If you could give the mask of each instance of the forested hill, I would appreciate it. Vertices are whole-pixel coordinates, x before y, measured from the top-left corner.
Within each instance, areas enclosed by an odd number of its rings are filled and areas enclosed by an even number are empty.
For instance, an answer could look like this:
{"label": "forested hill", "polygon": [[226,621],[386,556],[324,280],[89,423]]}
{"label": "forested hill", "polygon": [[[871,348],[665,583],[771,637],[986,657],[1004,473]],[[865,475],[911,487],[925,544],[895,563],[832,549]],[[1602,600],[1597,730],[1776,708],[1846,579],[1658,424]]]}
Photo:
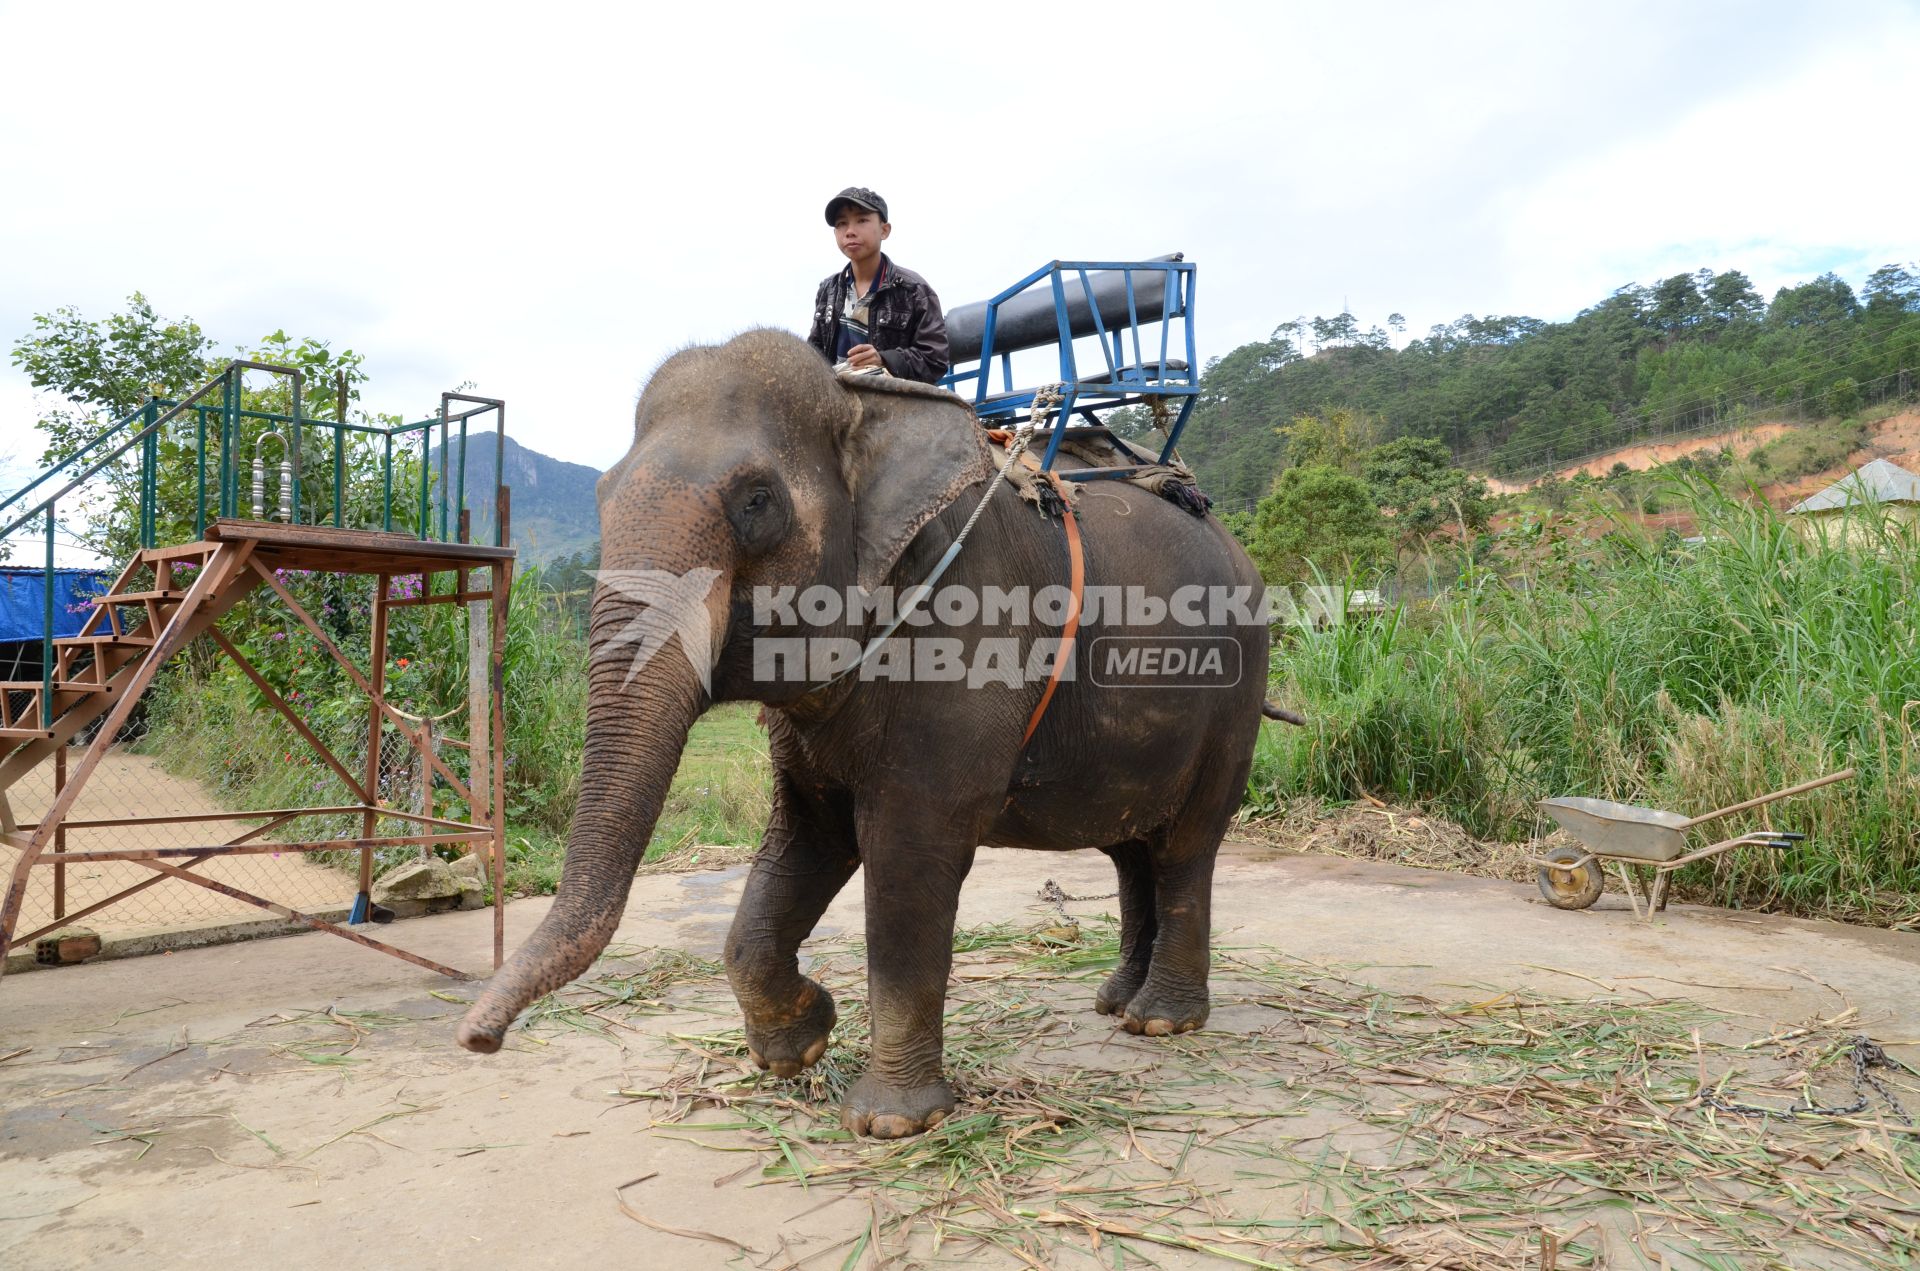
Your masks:
{"label": "forested hill", "polygon": [[1470,314],[1398,349],[1379,326],[1362,330],[1352,314],[1284,323],[1264,342],[1245,345],[1209,363],[1180,451],[1216,500],[1231,509],[1264,495],[1285,460],[1285,442],[1275,429],[1297,415],[1344,407],[1377,417],[1381,441],[1408,434],[1445,441],[1461,465],[1506,476],[1525,475],[1647,435],[1687,431],[1759,417],[1843,415],[1920,384],[1920,264],[1875,270],[1859,294],[1831,273],[1762,300],[1742,272],[1680,274],[1653,285],[1624,287],[1567,322]]}
{"label": "forested hill", "polygon": [[[597,550],[599,523],[595,488],[601,471],[589,466],[556,459],[523,446],[510,434],[504,439],[505,484],[511,488],[511,534],[525,561],[541,564],[582,550]],[[474,433],[468,440],[464,476],[468,504],[473,510],[472,534],[475,542],[493,542],[494,467],[496,435],[490,431]],[[458,438],[450,444],[456,466],[461,455]],[[441,466],[441,453],[436,446],[432,467],[437,471]]]}

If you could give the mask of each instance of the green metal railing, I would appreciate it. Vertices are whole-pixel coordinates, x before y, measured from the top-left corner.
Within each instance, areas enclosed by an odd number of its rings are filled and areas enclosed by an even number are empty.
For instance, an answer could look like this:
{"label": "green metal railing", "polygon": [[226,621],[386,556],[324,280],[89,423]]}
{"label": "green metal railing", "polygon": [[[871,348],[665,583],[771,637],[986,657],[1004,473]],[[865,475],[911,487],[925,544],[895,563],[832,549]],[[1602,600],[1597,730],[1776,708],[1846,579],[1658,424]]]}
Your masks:
{"label": "green metal railing", "polygon": [[[434,418],[387,427],[347,421],[347,382],[336,379],[335,419],[314,419],[304,412],[305,375],[299,369],[236,359],[199,389],[178,402],[154,397],[0,503],[0,541],[9,541],[21,528],[37,523],[44,527],[44,622],[41,711],[43,729],[52,726],[54,651],[54,549],[58,502],[131,456],[138,496],[135,537],[141,549],[177,545],[159,541],[173,524],[183,527],[179,542],[203,539],[209,519],[259,517],[291,523],[395,532],[395,459],[419,436],[418,491],[402,492],[401,521],[410,510],[413,536],[424,541],[449,541],[458,536],[466,507],[466,449],[471,420],[496,413],[493,536],[495,546],[504,546],[505,519],[499,512],[506,421],[504,401],[445,392]],[[194,471],[191,538],[184,537],[185,508],[170,516],[163,507],[162,442],[170,428],[183,432],[191,421]],[[379,453],[380,493],[377,525],[348,524],[349,465],[364,452],[348,444],[350,435],[368,437]],[[331,498],[324,501],[304,487],[304,439],[315,429],[331,433]],[[284,377],[290,382],[289,414],[247,406],[244,375],[250,369]],[[275,438],[282,444],[277,509],[266,506],[264,445]],[[251,498],[242,502],[242,470],[252,465]],[[459,425],[458,465],[450,454],[451,429]],[[440,429],[438,473],[432,461],[434,428]],[[58,488],[29,506],[28,497],[49,484]]]}

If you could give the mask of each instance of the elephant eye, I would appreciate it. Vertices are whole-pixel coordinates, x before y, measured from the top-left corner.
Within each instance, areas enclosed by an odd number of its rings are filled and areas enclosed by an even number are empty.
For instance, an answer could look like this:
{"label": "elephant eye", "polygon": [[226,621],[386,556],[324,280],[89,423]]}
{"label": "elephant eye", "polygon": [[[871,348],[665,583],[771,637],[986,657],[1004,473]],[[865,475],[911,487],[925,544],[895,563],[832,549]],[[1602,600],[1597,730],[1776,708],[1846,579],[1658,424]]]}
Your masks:
{"label": "elephant eye", "polygon": [[723,506],[735,540],[749,557],[769,550],[782,539],[788,527],[791,511],[783,488],[760,474],[756,474],[725,493]]}

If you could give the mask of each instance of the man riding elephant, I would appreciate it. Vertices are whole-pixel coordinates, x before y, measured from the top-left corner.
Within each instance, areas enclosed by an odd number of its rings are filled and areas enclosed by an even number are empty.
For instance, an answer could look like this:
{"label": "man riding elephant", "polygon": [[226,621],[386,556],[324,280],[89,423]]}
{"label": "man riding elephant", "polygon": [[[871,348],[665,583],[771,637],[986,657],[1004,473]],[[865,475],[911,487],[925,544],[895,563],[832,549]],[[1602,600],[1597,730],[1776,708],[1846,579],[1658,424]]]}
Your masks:
{"label": "man riding elephant", "polygon": [[[714,701],[765,702],[773,770],[773,811],[724,950],[754,1060],[787,1078],[823,1055],[836,1014],[829,992],[799,972],[797,949],[856,870],[863,874],[873,1058],[842,1107],[853,1132],[895,1138],[936,1125],[955,1105],[942,1071],[942,1019],[958,896],[978,846],[1103,850],[1119,872],[1121,957],[1092,1002],[1134,1032],[1157,1036],[1199,1028],[1208,1016],[1209,916],[1214,855],[1244,792],[1261,715],[1269,639],[1256,570],[1222,525],[1129,482],[1109,481],[1073,513],[1080,563],[1062,522],[1004,489],[980,504],[1002,461],[959,397],[892,377],[838,377],[808,344],[783,333],[758,331],[674,355],[651,378],[637,406],[633,448],[599,483],[604,572],[592,609],[589,708],[581,792],[558,894],[544,921],[486,988],[459,1028],[463,1046],[491,1053],[528,1003],[584,972],[612,936],[695,718]],[[882,609],[809,598],[908,594],[934,571],[978,512],[932,603],[915,611],[905,664],[883,651],[845,673],[888,625]],[[1057,678],[1041,659],[987,657],[990,652],[1065,647]],[[1124,637],[1091,626],[1096,596],[1124,623]]]}
{"label": "man riding elephant", "polygon": [[817,289],[809,341],[830,363],[865,373],[885,372],[903,378],[934,384],[949,370],[949,351],[942,308],[938,296],[923,277],[894,263],[881,249],[892,232],[886,200],[870,189],[849,186],[829,201],[824,214],[848,266],[823,280]]}

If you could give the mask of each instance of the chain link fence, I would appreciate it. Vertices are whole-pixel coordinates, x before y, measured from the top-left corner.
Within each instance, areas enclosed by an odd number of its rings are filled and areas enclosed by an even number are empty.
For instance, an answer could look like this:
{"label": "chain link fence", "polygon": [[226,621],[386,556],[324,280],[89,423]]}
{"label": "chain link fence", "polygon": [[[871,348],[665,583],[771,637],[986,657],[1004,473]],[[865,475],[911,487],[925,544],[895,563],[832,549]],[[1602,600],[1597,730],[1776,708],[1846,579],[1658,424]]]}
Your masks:
{"label": "chain link fence", "polygon": [[[47,865],[63,851],[172,849],[224,843],[264,824],[263,820],[181,820],[95,826],[86,823],[129,817],[197,819],[238,810],[205,783],[169,772],[162,759],[141,743],[119,743],[109,749],[87,783],[43,864],[30,872],[20,925],[23,934],[65,920],[79,921],[104,935],[143,933],[193,926],[272,919],[255,905],[153,871],[136,861],[92,861]],[[358,850],[332,852],[277,851],[211,857],[190,867],[194,873],[318,917],[338,918],[350,909],[358,883]],[[466,814],[463,803],[448,809],[449,791],[435,788],[432,770],[406,736],[389,724],[382,730],[378,779],[382,805],[425,815]],[[85,747],[69,747],[64,765],[49,761],[25,776],[9,793],[15,819],[24,826],[37,822],[54,798],[56,771],[77,767]],[[308,815],[279,826],[266,840],[349,838],[361,835],[361,814]],[[288,763],[312,768],[317,806],[352,802],[343,781],[308,754],[288,750]],[[402,860],[427,855],[429,847],[391,847],[376,851],[375,876]],[[465,766],[463,742],[435,733],[435,752],[456,771]],[[395,818],[381,818],[375,834],[406,834],[416,829]],[[0,844],[0,877],[10,873],[21,849]],[[351,770],[364,761],[364,748],[335,752]],[[94,910],[96,906],[137,884],[141,889]],[[192,857],[170,856],[167,862],[185,868]]]}
{"label": "chain link fence", "polygon": [[[389,611],[391,633],[408,637],[415,656],[389,660],[389,700],[414,736],[386,717],[378,730],[378,758],[369,773],[367,753],[372,711],[365,694],[350,688],[314,643],[306,654],[288,652],[302,633],[279,603],[256,593],[250,615],[255,661],[277,660],[265,675],[332,762],[204,639],[172,663],[92,772],[41,863],[30,871],[16,938],[72,921],[110,938],[281,920],[261,906],[155,871],[138,860],[58,860],[64,852],[169,850],[164,863],[315,917],[344,921],[356,898],[362,851],[372,851],[374,876],[435,849],[425,845],[396,845],[378,849],[276,850],[274,845],[422,834],[426,827],[395,817],[367,817],[355,786],[371,776],[380,806],[418,815],[469,821],[471,811],[422,748],[463,783],[470,777],[465,703],[431,714],[404,707],[456,695],[465,680],[465,644],[456,615],[418,608]],[[92,728],[25,774],[5,792],[13,823],[23,831],[40,821],[94,740]],[[354,663],[365,666],[367,605],[341,606],[337,635]],[[393,681],[429,659],[438,659],[438,692],[415,692]],[[232,844],[239,839],[256,851],[198,858],[179,849]],[[0,839],[0,877],[9,877],[23,850]],[[30,707],[31,693],[8,702],[10,714]]]}

